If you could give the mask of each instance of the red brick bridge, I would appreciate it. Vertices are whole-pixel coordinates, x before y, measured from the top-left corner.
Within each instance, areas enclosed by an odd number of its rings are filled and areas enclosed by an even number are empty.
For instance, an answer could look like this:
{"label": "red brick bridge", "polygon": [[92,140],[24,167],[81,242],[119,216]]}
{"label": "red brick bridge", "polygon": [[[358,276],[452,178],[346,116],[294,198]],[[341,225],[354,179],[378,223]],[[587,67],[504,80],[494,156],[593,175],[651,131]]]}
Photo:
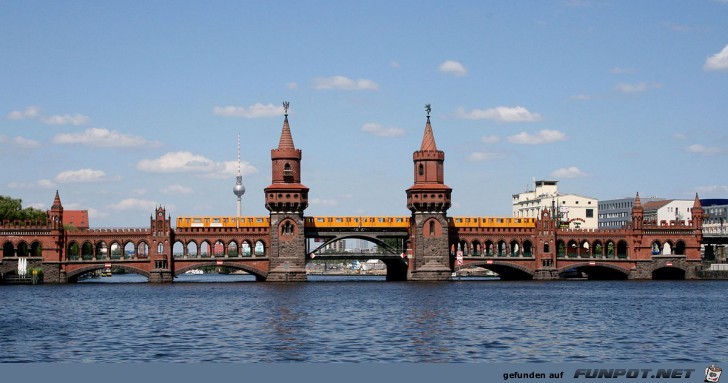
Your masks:
{"label": "red brick bridge", "polygon": [[[191,217],[179,217],[174,228],[163,206],[156,207],[148,228],[66,230],[63,225],[63,207],[57,191],[46,223],[4,221],[0,225],[0,282],[18,280],[18,261],[26,258],[29,270],[42,271],[43,283],[68,283],[91,271],[113,267],[146,276],[150,282],[169,282],[186,271],[206,266],[221,266],[248,272],[261,281],[306,281],[305,265],[313,259],[381,259],[387,266],[387,280],[449,281],[460,269],[478,266],[494,271],[503,279],[557,279],[570,276],[581,276],[593,279],[692,279],[702,277],[701,248],[703,210],[697,197],[688,223],[663,222],[658,225],[644,221],[639,195],[635,197],[631,224],[619,230],[563,229],[551,211],[544,209],[538,219],[483,217],[447,217],[452,189],[444,184],[444,152],[437,149],[428,112],[421,148],[413,153],[414,184],[406,190],[409,216],[377,217],[329,217],[303,216],[308,204],[308,188],[301,183],[301,149],[295,149],[286,113],[278,147],[272,150],[272,184],[265,189],[266,208],[271,212],[268,217],[199,217],[199,224]],[[326,255],[310,245],[315,237],[323,245],[350,238],[364,239],[378,245],[379,253]]]}

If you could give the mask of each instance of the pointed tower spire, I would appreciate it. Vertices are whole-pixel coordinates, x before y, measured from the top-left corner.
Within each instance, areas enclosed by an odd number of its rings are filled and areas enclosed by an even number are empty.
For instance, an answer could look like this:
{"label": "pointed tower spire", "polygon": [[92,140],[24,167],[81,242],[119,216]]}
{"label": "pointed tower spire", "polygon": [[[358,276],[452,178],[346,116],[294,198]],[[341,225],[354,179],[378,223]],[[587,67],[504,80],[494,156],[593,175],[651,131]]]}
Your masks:
{"label": "pointed tower spire", "polygon": [[56,190],[55,197],[53,202],[52,209],[63,209],[62,206],[58,190]]}
{"label": "pointed tower spire", "polygon": [[288,120],[288,110],[290,103],[287,101],[283,102],[284,112],[285,117],[282,131],[279,143],[278,149],[291,149],[295,150],[295,148],[292,137]]}
{"label": "pointed tower spire", "polygon": [[427,120],[424,134],[420,150],[423,151],[437,151],[434,135],[431,125],[430,120],[431,105],[426,103],[425,109],[427,112]]}
{"label": "pointed tower spire", "polygon": [[693,208],[702,208],[702,206],[699,198],[698,193],[696,193],[694,203]]}
{"label": "pointed tower spire", "polygon": [[58,190],[56,190],[54,200],[50,210],[47,213],[49,218],[53,223],[58,225],[62,225],[63,219],[63,207],[60,198]]}
{"label": "pointed tower spire", "polygon": [[643,226],[644,214],[644,209],[642,205],[640,200],[639,193],[636,193],[636,196],[634,200],[633,205],[631,212],[632,216],[632,228],[636,230],[642,230]]}

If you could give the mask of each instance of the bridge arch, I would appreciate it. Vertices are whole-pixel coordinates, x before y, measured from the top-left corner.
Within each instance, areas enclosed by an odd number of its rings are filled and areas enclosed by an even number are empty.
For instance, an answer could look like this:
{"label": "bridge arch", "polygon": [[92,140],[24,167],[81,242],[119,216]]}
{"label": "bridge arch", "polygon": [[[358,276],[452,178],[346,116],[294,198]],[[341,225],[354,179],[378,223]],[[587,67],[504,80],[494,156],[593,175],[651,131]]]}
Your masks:
{"label": "bridge arch", "polygon": [[630,272],[630,270],[624,267],[607,263],[599,262],[583,262],[581,263],[577,263],[562,267],[558,269],[558,274],[561,275],[565,274],[569,270],[576,270],[587,274],[588,279],[601,280],[613,280],[628,279]]}
{"label": "bridge arch", "polygon": [[262,281],[266,279],[268,274],[267,272],[256,268],[246,264],[229,261],[222,261],[221,265],[218,261],[211,261],[209,262],[201,262],[186,266],[181,268],[175,269],[175,277],[185,273],[190,270],[197,269],[203,267],[225,267],[232,268],[238,270],[242,270],[251,274],[255,276],[257,281]]}
{"label": "bridge arch", "polygon": [[319,246],[309,252],[313,253],[333,243],[341,240],[350,239],[358,239],[365,240],[371,242],[384,249],[392,253],[397,253],[399,249],[395,249],[390,246],[382,240],[374,236],[370,236],[363,234],[350,234],[348,235],[336,236],[332,238],[328,239]]}
{"label": "bridge arch", "polygon": [[[77,282],[80,276],[89,272],[106,268],[104,264],[96,264],[87,266],[68,272],[67,273],[67,279],[69,283]],[[149,278],[149,272],[143,269],[131,266],[115,264],[114,267],[122,269],[128,272],[138,274],[143,276]]]}
{"label": "bridge arch", "polygon": [[490,260],[486,261],[478,261],[467,264],[470,266],[482,267],[492,271],[499,275],[501,280],[528,280],[533,279],[534,271],[524,266],[514,263],[506,261]]}
{"label": "bridge arch", "polygon": [[17,256],[15,254],[15,247],[12,242],[8,241],[6,241],[3,245],[3,257],[6,258]]}

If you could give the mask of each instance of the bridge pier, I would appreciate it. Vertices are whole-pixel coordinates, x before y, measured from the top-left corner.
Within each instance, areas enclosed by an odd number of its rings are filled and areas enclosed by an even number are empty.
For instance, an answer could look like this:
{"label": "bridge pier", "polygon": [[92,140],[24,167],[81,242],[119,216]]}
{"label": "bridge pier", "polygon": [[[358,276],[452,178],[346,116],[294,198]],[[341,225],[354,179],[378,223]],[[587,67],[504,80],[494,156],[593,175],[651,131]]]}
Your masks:
{"label": "bridge pier", "polygon": [[535,280],[556,280],[560,279],[558,271],[556,268],[542,268],[544,269],[540,269],[536,270],[533,276],[534,281]]}
{"label": "bridge pier", "polygon": [[269,271],[265,282],[303,282],[307,281],[307,276],[305,266],[303,267],[298,266],[289,262],[285,262],[285,263]]}
{"label": "bridge pier", "polygon": [[153,283],[171,283],[174,279],[174,275],[171,270],[161,269],[154,269],[149,272],[148,282]]}

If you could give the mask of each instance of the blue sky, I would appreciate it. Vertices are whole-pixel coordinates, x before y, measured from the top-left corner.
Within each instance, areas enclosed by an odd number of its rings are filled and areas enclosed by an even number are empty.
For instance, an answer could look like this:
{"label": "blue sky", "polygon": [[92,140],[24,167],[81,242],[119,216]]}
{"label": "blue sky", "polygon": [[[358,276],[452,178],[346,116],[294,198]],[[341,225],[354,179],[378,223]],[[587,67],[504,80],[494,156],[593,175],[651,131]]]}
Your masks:
{"label": "blue sky", "polygon": [[303,150],[302,180],[311,190],[307,215],[407,215],[405,191],[413,182],[412,152],[419,148],[425,124],[424,104],[432,103],[432,122],[438,147],[446,153],[445,182],[454,189],[452,215],[510,216],[511,195],[531,188],[533,178],[559,180],[560,191],[608,199],[642,194],[669,198],[728,197],[728,178],[725,168],[728,140],[728,2],[724,1],[585,1],[342,2],[151,1],[0,1],[0,194],[23,198],[24,205],[47,209],[58,189],[66,209],[89,209],[92,226],[146,226],[153,207],[164,204],[172,215],[235,215],[236,134],[241,133],[245,215],[265,215],[263,190],[270,182],[270,150],[277,145],[283,119],[281,101],[291,101],[290,122],[296,146]]}

